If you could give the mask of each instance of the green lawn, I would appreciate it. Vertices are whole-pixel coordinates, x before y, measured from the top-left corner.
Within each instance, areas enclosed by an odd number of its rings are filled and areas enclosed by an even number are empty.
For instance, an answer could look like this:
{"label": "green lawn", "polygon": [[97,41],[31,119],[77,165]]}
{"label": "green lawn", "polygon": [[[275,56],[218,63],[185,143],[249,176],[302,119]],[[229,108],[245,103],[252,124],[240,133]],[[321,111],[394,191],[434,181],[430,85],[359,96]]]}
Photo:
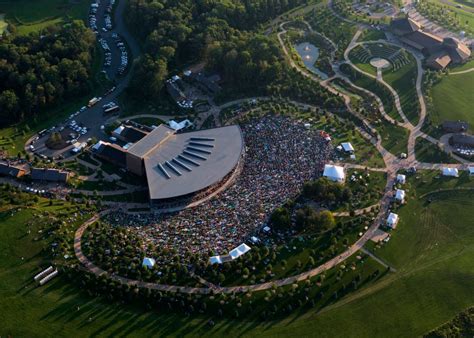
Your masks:
{"label": "green lawn", "polygon": [[6,19],[12,22],[17,28],[19,34],[27,34],[31,32],[40,30],[50,25],[67,21],[71,19],[85,19],[87,14],[90,1],[84,0],[75,1],[63,0],[37,0],[33,1],[25,0],[13,0],[9,1],[0,1],[0,12],[6,14]]}
{"label": "green lawn", "polygon": [[[2,310],[2,321],[0,327],[1,335],[46,337],[52,334],[59,337],[82,337],[94,335],[109,336],[185,336],[278,336],[362,337],[412,337],[421,335],[444,323],[474,302],[472,287],[474,280],[474,205],[469,192],[445,193],[432,196],[432,203],[414,197],[438,187],[474,186],[474,181],[464,175],[458,179],[436,179],[437,172],[420,171],[415,175],[409,177],[406,187],[408,194],[408,204],[399,210],[401,220],[389,243],[374,252],[396,268],[397,272],[389,274],[379,281],[351,294],[339,302],[320,311],[310,309],[303,313],[297,312],[284,319],[272,321],[223,319],[212,317],[217,325],[211,328],[207,325],[208,317],[190,317],[174,314],[158,308],[148,311],[129,305],[110,303],[105,299],[89,296],[61,276],[41,288],[34,287],[32,276],[49,263],[43,250],[44,242],[34,240],[40,228],[32,228],[28,235],[24,224],[33,216],[32,210],[24,210],[12,216],[7,213],[0,214],[0,303]],[[43,203],[42,209],[54,210],[62,207],[48,207]]]}
{"label": "green lawn", "polygon": [[437,145],[433,144],[425,139],[421,138],[416,139],[415,151],[416,155],[416,159],[421,162],[432,163],[459,163],[446,153],[439,149]]}
{"label": "green lawn", "polygon": [[474,59],[472,59],[464,64],[458,65],[449,66],[449,71],[452,72],[462,71],[474,68]]}
{"label": "green lawn", "polygon": [[446,76],[437,84],[433,86],[431,95],[433,100],[433,107],[431,117],[434,125],[438,125],[447,120],[464,120],[469,122],[471,132],[474,131],[474,115],[472,110],[474,83],[474,72],[470,72],[463,74]]}
{"label": "green lawn", "polygon": [[382,146],[393,154],[398,155],[403,152],[405,153],[407,152],[408,138],[409,134],[408,130],[402,127],[386,122],[376,127],[382,138]]}
{"label": "green lawn", "polygon": [[419,102],[415,86],[417,74],[417,66],[412,56],[410,56],[411,62],[407,64],[395,71],[389,70],[383,72],[383,78],[388,84],[392,86],[399,96],[402,109],[404,113],[412,124],[416,125],[419,120]]}

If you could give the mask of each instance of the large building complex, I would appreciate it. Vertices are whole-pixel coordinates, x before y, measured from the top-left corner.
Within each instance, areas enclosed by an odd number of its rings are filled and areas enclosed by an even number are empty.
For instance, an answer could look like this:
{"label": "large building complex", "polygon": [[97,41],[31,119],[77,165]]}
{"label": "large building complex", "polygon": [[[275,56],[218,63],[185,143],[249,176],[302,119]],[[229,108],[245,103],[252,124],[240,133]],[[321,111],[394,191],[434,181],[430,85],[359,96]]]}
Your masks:
{"label": "large building complex", "polygon": [[443,69],[450,64],[458,64],[467,61],[471,54],[470,48],[456,39],[448,37],[444,39],[436,35],[423,31],[421,24],[410,18],[401,18],[392,20],[390,27],[392,32],[399,37],[400,41],[421,52],[426,56],[426,65],[435,69]]}
{"label": "large building complex", "polygon": [[197,131],[180,133],[165,125],[160,125],[126,149],[114,144],[100,142],[95,147],[95,151],[98,156],[123,167],[136,175],[146,177],[149,190],[150,202],[152,206],[159,206],[188,199],[209,191],[217,187],[229,178],[241,159],[244,148],[244,143],[240,127],[236,125]]}

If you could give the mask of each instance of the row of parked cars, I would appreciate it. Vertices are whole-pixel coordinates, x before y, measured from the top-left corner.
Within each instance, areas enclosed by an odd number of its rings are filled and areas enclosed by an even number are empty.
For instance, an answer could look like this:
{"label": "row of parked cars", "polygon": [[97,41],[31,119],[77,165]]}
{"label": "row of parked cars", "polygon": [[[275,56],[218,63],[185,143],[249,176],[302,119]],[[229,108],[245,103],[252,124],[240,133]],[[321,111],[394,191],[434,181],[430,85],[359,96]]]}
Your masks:
{"label": "row of parked cars", "polygon": [[111,36],[113,36],[116,42],[117,47],[121,52],[121,62],[119,68],[118,66],[117,74],[122,75],[125,71],[128,65],[128,56],[127,49],[124,42],[123,42],[121,38],[118,34],[115,33]]}
{"label": "row of parked cars", "polygon": [[93,3],[92,3],[90,7],[89,18],[89,25],[92,30],[97,34],[98,32],[97,20],[97,16],[96,15],[99,7],[99,3],[95,2]]}
{"label": "row of parked cars", "polygon": [[69,124],[69,128],[76,132],[77,133],[81,135],[85,135],[88,131],[87,127],[85,127],[79,124],[74,120],[72,120]]}

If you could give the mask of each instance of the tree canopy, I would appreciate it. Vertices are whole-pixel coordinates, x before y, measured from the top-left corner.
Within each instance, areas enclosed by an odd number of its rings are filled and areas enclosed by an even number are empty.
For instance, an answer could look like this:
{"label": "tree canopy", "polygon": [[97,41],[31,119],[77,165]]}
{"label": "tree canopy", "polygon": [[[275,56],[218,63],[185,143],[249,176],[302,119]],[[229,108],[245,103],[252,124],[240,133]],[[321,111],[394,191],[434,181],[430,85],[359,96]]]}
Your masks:
{"label": "tree canopy", "polygon": [[5,37],[0,45],[0,124],[7,124],[17,122],[36,115],[44,108],[50,107],[63,99],[71,98],[86,93],[89,89],[89,80],[91,73],[92,54],[95,44],[95,38],[93,33],[85,27],[81,21],[75,21],[62,27],[49,26],[43,34],[33,33],[27,36],[17,36],[13,35]]}

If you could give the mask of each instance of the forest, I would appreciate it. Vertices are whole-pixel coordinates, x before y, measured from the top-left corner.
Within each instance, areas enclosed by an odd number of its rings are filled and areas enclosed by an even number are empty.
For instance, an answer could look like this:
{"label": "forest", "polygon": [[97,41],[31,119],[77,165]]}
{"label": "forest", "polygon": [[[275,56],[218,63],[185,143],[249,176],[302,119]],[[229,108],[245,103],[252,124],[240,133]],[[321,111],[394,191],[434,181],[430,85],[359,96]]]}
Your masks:
{"label": "forest", "polygon": [[[255,1],[243,0],[235,1],[219,0],[215,1],[203,0],[168,1],[164,0],[145,1],[141,0],[131,0],[129,6],[128,24],[143,43],[144,53],[137,63],[136,71],[129,92],[133,98],[150,99],[158,96],[168,75],[187,65],[204,61],[208,70],[219,72],[226,84],[225,96],[231,91],[237,92],[241,95],[251,94],[288,96],[295,99],[301,98],[301,91],[297,91],[293,81],[294,75],[286,64],[281,50],[276,40],[257,31],[262,24],[282,13],[302,4],[306,0],[263,0]],[[333,106],[337,105],[323,89],[315,85],[305,87],[305,97],[319,97],[318,103],[328,103]],[[148,83],[149,87],[144,90],[142,83]]]}
{"label": "forest", "polygon": [[80,21],[75,21],[62,27],[56,26],[49,26],[41,35],[34,33],[27,36],[12,35],[5,37],[0,45],[0,125],[6,125],[22,121],[35,116],[49,108],[65,100],[85,94],[90,91],[90,81],[92,70],[92,59],[95,46],[95,35]]}

